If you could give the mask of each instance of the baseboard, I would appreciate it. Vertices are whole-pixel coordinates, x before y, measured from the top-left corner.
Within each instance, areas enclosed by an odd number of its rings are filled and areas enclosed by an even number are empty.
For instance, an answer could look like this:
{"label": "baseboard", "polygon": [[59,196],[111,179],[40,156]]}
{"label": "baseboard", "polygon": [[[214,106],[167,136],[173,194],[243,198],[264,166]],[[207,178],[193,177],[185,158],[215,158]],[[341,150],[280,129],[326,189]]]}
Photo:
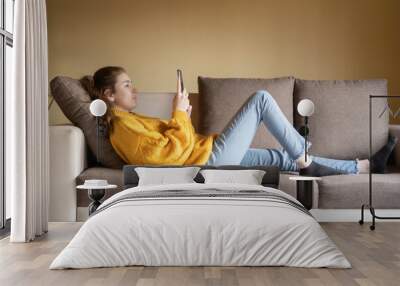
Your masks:
{"label": "baseboard", "polygon": [[[359,222],[361,214],[360,209],[313,209],[310,211],[317,221],[322,222]],[[382,216],[393,216],[400,217],[400,209],[377,209],[375,211],[377,215]],[[88,217],[88,207],[77,207],[77,221],[85,221]],[[364,221],[368,222],[373,220],[369,210],[365,210],[364,215]]]}
{"label": "baseboard", "polygon": [[[313,209],[310,211],[317,221],[322,222],[358,222],[361,217],[361,213],[360,209]],[[400,209],[376,209],[375,214],[379,216],[400,217]],[[372,217],[369,209],[364,211],[364,221],[368,222],[372,221]],[[400,220],[390,220],[393,221],[400,221]]]}
{"label": "baseboard", "polygon": [[88,207],[77,207],[77,221],[86,221],[89,216],[88,213]]}

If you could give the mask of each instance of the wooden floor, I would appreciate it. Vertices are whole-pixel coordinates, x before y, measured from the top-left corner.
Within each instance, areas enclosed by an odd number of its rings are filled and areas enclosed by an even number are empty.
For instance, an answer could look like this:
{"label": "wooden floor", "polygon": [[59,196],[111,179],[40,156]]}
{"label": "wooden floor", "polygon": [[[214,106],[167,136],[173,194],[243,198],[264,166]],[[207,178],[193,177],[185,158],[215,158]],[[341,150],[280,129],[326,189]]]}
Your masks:
{"label": "wooden floor", "polygon": [[31,243],[10,244],[7,238],[0,241],[0,286],[13,285],[66,285],[70,286],[79,285],[165,285],[169,286],[188,285],[225,285],[229,286],[240,285],[344,285],[348,286],[355,285],[400,285],[400,222],[378,222],[377,229],[373,232],[369,230],[368,225],[361,226],[356,223],[326,223],[322,225],[332,239],[344,253],[352,264],[353,268],[348,270],[334,269],[314,269],[279,267],[130,267],[75,270],[48,270],[49,264],[79,229],[81,223],[51,223],[49,233],[43,237]]}

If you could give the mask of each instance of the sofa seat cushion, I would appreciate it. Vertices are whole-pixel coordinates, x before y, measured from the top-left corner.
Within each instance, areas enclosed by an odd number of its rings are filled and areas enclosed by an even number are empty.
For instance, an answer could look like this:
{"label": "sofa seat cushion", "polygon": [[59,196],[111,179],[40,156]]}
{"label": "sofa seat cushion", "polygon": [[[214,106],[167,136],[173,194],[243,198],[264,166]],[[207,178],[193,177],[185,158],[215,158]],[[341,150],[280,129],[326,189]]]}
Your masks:
{"label": "sofa seat cushion", "polygon": [[[81,84],[79,80],[62,76],[58,76],[51,80],[50,85],[52,95],[66,117],[75,125],[82,129],[87,143],[93,155],[96,155],[97,141],[97,130],[96,119],[90,112],[89,107],[91,102],[91,98]],[[99,145],[101,148],[101,155],[100,162],[103,166],[111,168],[118,168],[122,169],[124,163],[121,158],[117,155],[112,146],[108,136],[103,137],[99,137]]]}
{"label": "sofa seat cushion", "polygon": [[[315,105],[315,111],[309,120],[310,135],[309,139],[313,144],[310,150],[312,154],[337,159],[353,159],[357,158],[362,159],[367,158],[369,153],[369,95],[387,95],[387,80],[383,79],[369,80],[304,80],[296,79],[294,91],[294,103],[297,108],[299,101],[306,98],[312,100]],[[380,113],[383,111],[387,101],[386,99],[373,99],[373,107],[372,111],[373,117],[373,153],[387,142],[389,126],[388,121],[388,112],[378,119]],[[296,108],[295,116],[295,123],[296,129],[303,124],[304,120],[297,112]]]}
{"label": "sofa seat cushion", "polygon": [[[199,133],[206,135],[212,133],[221,133],[224,128],[240,108],[252,94],[259,90],[267,90],[274,98],[289,121],[293,124],[293,99],[294,77],[286,77],[270,79],[238,78],[220,78],[198,77],[199,97],[199,112],[200,116],[199,127]],[[256,148],[275,147],[279,146],[276,140],[261,123],[252,142],[251,146]]]}
{"label": "sofa seat cushion", "polygon": [[[369,185],[368,174],[360,174],[358,175],[343,175],[322,177],[322,181],[318,181],[319,199],[318,207],[321,209],[359,209],[363,203],[368,203],[369,195]],[[383,209],[400,209],[400,173],[392,173],[388,174],[372,174],[373,190],[372,195],[374,208]]]}
{"label": "sofa seat cushion", "polygon": [[[106,193],[104,199],[106,199],[116,193],[121,191],[123,186],[123,174],[122,169],[116,169],[97,167],[93,167],[85,170],[76,178],[76,185],[84,184],[84,180],[95,179],[102,179],[107,180],[109,184],[114,184],[118,186],[116,189],[112,189],[106,190]],[[86,190],[78,190],[77,197],[77,207],[86,207],[91,203]]]}

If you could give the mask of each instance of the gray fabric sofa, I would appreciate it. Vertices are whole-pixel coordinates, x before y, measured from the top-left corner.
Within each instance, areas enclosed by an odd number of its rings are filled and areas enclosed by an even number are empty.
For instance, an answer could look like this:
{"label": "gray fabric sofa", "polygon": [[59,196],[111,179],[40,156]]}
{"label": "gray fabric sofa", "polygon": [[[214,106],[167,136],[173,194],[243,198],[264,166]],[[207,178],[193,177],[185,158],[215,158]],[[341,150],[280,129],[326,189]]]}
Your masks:
{"label": "gray fabric sofa", "polygon": [[[314,101],[316,110],[310,121],[310,139],[313,144],[310,151],[313,155],[342,159],[367,158],[369,149],[368,132],[368,94],[387,94],[387,80],[340,80],[324,81],[304,80],[287,77],[271,79],[223,78],[198,77],[199,93],[191,96],[194,107],[194,126],[199,133],[220,132],[248,97],[258,90],[263,89],[271,93],[289,120],[297,128],[302,125],[303,120],[296,112],[297,103],[302,99],[308,98]],[[88,143],[78,177],[75,168],[73,182],[68,187],[83,183],[85,179],[96,178],[103,178],[122,187],[122,169],[120,161],[113,163],[114,154],[103,154],[104,159],[102,168],[94,164],[95,141],[93,137],[94,121],[88,125],[88,103],[90,99],[77,80],[66,77],[55,77],[51,83],[52,94],[68,119],[77,126],[54,126],[50,127],[51,161],[55,173],[61,172],[64,164],[75,164],[62,157],[62,149],[69,148],[55,145],[64,144],[57,140],[64,129],[82,130],[82,136]],[[346,175],[323,177],[321,181],[315,183],[313,208],[326,209],[358,209],[368,198],[368,175]],[[386,174],[373,174],[373,181],[375,204],[376,208],[391,209],[400,208],[400,174],[395,171],[400,164],[400,147],[397,146],[391,161],[393,171]],[[373,151],[377,150],[386,143],[389,132],[400,137],[400,126],[389,125],[387,113],[380,118],[374,118],[373,139]],[[264,148],[268,147],[277,148],[279,144],[261,123],[251,147]],[[280,180],[280,189],[295,196],[295,182],[288,179],[293,173],[282,172]],[[69,189],[68,193],[74,192],[77,202],[75,207],[86,207],[89,202],[86,193]],[[387,104],[383,99],[374,103],[373,114],[379,114]],[[159,94],[162,105],[169,106],[173,93]],[[54,215],[50,214],[51,220],[73,220],[70,214],[67,218],[57,215],[54,209]],[[56,177],[51,178],[52,192],[61,188]],[[141,113],[151,114],[150,106],[135,111]],[[167,118],[171,111],[166,109],[158,116]],[[108,193],[107,197],[119,191],[118,189]],[[52,195],[51,200],[57,200],[57,195]],[[147,96],[147,100],[156,98]],[[109,146],[107,141],[104,145]]]}
{"label": "gray fabric sofa", "polygon": [[[200,122],[200,132],[204,133],[213,132],[219,132],[248,96],[257,89],[265,89],[273,96],[288,119],[298,129],[303,123],[303,118],[297,113],[296,108],[299,101],[306,98],[311,99],[315,105],[315,112],[309,120],[310,134],[310,140],[313,144],[309,151],[314,155],[338,159],[368,159],[369,149],[369,95],[387,95],[387,81],[383,79],[357,80],[305,80],[289,77],[270,79],[261,79],[213,78],[199,77],[200,109],[203,118]],[[355,209],[360,208],[361,204],[368,201],[368,174],[323,177],[318,183],[314,183],[314,199],[313,208],[326,209]],[[400,165],[399,151],[400,147],[397,146],[390,174],[373,174],[374,206],[387,209],[400,208],[400,173],[396,173],[395,165]],[[389,125],[389,112],[378,118],[386,104],[386,100],[378,99],[374,101],[372,110],[373,118],[372,136],[373,140],[372,149],[374,153],[387,142],[389,132],[399,137],[400,126]],[[262,124],[259,129],[252,145],[258,148],[280,146]],[[282,172],[280,182],[280,189],[295,196],[295,182],[288,179],[292,174]]]}

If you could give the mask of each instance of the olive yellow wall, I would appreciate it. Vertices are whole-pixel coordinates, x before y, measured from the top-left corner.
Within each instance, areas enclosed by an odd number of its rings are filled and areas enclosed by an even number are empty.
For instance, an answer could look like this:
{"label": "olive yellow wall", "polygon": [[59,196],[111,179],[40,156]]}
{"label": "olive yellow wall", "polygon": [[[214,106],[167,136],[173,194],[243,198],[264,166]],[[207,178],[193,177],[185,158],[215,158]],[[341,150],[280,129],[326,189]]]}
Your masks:
{"label": "olive yellow wall", "polygon": [[[94,72],[98,68],[105,65],[120,65],[126,68],[138,89],[142,91],[175,91],[176,68],[182,68],[187,89],[191,92],[197,92],[197,75],[216,77],[259,77],[266,78],[291,75],[306,79],[341,79],[388,78],[390,92],[400,94],[400,0],[199,0],[47,0],[49,52],[49,78],[59,75],[77,77]],[[50,112],[50,123],[55,124],[67,122],[55,103]]]}

